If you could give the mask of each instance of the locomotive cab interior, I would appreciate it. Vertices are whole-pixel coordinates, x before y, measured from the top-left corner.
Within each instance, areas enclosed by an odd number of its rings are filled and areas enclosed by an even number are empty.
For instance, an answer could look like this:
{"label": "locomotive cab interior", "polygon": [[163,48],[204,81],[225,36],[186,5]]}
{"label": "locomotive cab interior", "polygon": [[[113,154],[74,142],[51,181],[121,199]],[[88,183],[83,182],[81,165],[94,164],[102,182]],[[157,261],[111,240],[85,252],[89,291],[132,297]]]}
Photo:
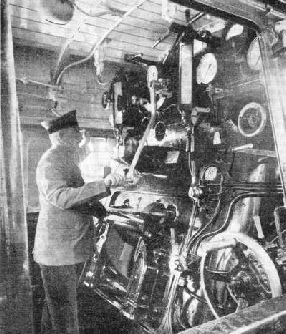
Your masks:
{"label": "locomotive cab interior", "polygon": [[[99,1],[96,7],[91,0],[41,1],[40,10],[32,9],[29,0],[23,8],[19,0],[11,0],[17,88],[21,133],[24,156],[23,206],[27,214],[28,254],[27,274],[34,305],[42,308],[43,298],[39,269],[32,258],[32,246],[39,206],[35,180],[36,163],[49,143],[38,121],[61,115],[75,103],[85,135],[81,147],[84,152],[79,163],[85,182],[104,177],[111,172],[124,171],[126,178],[125,186],[111,189],[111,195],[99,200],[105,208],[101,217],[94,217],[94,252],[86,263],[79,283],[86,295],[100,297],[145,333],[174,334],[193,328],[285,295],[286,232],[286,153],[286,1],[260,1],[152,0],[125,2],[121,0]],[[38,330],[40,320],[37,312],[34,327]],[[49,48],[42,50],[47,35]],[[30,14],[37,12],[38,18],[32,20]],[[30,22],[29,30],[23,26],[26,21]]]}
{"label": "locomotive cab interior", "polygon": [[[226,315],[252,305],[264,298],[280,295],[285,287],[276,274],[264,286],[255,283],[250,269],[241,269],[253,255],[261,266],[267,266],[263,256],[258,260],[258,251],[248,238],[267,244],[266,249],[273,260],[277,231],[281,237],[285,228],[285,216],[277,150],[277,140],[273,133],[273,119],[267,84],[268,66],[263,60],[263,38],[256,27],[245,20],[217,17],[211,28],[202,28],[202,22],[211,12],[200,12],[191,17],[190,8],[185,8],[186,25],[171,24],[169,31],[176,34],[176,40],[162,62],[150,64],[141,57],[125,56],[126,60],[141,67],[140,72],[120,71],[116,76],[108,94],[113,105],[113,121],[118,141],[117,160],[135,168],[140,176],[137,183],[115,193],[109,203],[111,223],[103,249],[104,265],[100,264],[101,277],[97,281],[92,272],[88,272],[85,284],[115,302],[126,316],[140,323],[143,327],[168,333],[197,325],[206,320],[206,308],[201,298],[203,294],[214,318]],[[177,278],[171,268],[176,256],[175,247],[181,248],[179,270],[178,287],[170,292]],[[241,285],[242,276],[254,284],[252,293]],[[276,49],[280,43],[272,31],[272,50]],[[283,68],[285,61],[284,56],[276,58],[276,66]],[[170,293],[168,298],[175,303],[167,308],[166,291]],[[225,296],[225,281],[234,282],[228,285],[229,296]],[[203,266],[197,267],[199,254],[203,254],[202,259]],[[233,242],[237,243],[238,251],[228,249]],[[170,317],[171,325],[164,322],[166,317]],[[155,106],[152,110],[152,97],[155,97]],[[113,297],[116,289],[121,291]],[[226,251],[217,251],[224,246]]]}

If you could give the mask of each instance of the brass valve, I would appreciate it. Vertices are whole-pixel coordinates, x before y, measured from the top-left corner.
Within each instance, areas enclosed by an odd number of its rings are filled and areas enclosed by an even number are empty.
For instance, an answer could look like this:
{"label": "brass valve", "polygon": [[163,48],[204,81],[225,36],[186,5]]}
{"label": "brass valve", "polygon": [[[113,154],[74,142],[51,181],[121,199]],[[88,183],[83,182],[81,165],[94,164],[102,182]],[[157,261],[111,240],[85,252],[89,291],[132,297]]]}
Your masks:
{"label": "brass valve", "polygon": [[188,193],[189,197],[195,198],[199,198],[203,195],[203,191],[202,188],[201,188],[197,186],[191,186]]}

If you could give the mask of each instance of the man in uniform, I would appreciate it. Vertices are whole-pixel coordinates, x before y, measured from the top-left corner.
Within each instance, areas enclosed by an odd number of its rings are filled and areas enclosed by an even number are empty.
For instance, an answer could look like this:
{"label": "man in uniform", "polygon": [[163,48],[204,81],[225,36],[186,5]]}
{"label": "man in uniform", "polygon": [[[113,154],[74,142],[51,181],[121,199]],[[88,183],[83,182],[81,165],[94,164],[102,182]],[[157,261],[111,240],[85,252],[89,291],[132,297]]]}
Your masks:
{"label": "man in uniform", "polygon": [[[40,265],[48,312],[52,327],[52,333],[46,322],[42,322],[42,332],[60,334],[78,334],[78,326],[76,290],[79,273],[84,263],[91,255],[93,251],[93,218],[86,210],[86,203],[94,203],[95,199],[99,199],[110,194],[109,187],[122,185],[125,181],[124,175],[116,174],[111,174],[104,179],[96,182],[84,183],[78,164],[79,143],[81,142],[82,137],[76,117],[76,110],[42,124],[48,132],[51,142],[51,148],[44,153],[38,164],[36,172],[36,180],[39,192],[40,210],[37,226],[33,253],[35,261]],[[80,211],[81,203],[86,211]]]}

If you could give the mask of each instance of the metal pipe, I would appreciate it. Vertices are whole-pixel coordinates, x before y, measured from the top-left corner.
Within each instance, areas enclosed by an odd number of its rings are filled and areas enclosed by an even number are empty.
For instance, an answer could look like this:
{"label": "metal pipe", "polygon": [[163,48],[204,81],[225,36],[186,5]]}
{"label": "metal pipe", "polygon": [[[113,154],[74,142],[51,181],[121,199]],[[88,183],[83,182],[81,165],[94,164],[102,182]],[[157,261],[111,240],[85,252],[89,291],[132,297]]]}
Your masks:
{"label": "metal pipe", "polygon": [[[202,228],[197,234],[193,236],[189,242],[189,248],[192,248],[192,252],[195,254],[199,245],[203,239],[214,235],[224,231],[227,227],[230,217],[233,212],[236,203],[245,198],[250,197],[267,197],[276,196],[279,194],[283,194],[282,191],[280,193],[274,192],[268,192],[264,191],[262,192],[245,192],[238,195],[230,202],[228,209],[226,213],[226,217],[224,220],[223,224],[215,231],[204,234],[205,231],[213,224],[214,220],[215,219],[211,219],[209,223]],[[216,216],[216,219],[218,215],[218,211],[215,216]],[[195,242],[196,246],[192,246]]]}
{"label": "metal pipe", "polygon": [[199,20],[201,18],[207,14],[203,12],[200,12],[195,15],[189,20],[188,19],[188,24],[192,24]]}

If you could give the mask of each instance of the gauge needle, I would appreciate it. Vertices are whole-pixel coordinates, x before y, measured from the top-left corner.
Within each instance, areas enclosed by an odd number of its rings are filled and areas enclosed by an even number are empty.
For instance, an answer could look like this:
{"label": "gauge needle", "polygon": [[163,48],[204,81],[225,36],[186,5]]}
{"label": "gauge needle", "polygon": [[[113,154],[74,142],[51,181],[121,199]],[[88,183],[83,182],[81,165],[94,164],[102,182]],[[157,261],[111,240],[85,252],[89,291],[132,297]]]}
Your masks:
{"label": "gauge needle", "polygon": [[207,78],[207,74],[208,74],[212,66],[213,65],[209,64],[207,70],[206,70],[204,78],[206,79]]}

